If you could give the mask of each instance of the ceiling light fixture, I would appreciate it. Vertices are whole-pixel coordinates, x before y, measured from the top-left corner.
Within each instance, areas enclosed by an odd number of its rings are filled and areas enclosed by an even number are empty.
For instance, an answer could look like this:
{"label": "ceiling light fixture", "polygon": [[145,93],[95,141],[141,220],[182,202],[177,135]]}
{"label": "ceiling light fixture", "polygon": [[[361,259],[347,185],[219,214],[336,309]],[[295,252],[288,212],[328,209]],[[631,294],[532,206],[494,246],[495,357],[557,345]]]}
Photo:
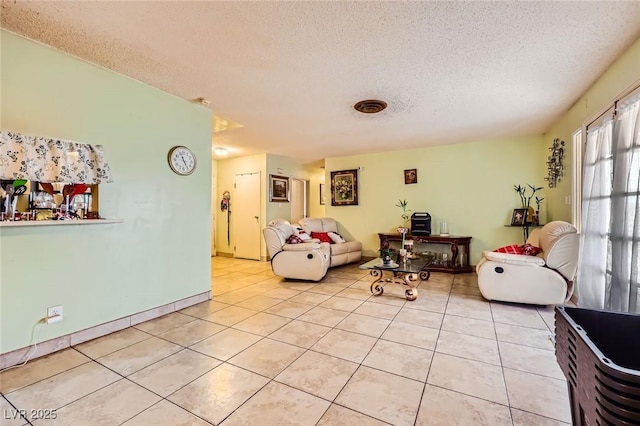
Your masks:
{"label": "ceiling light fixture", "polygon": [[387,108],[387,103],[381,100],[371,99],[367,100],[363,100],[358,102],[354,105],[354,109],[362,113],[369,114],[379,113],[380,112]]}
{"label": "ceiling light fixture", "polygon": [[228,150],[226,148],[222,147],[217,147],[214,149],[214,153],[219,156],[225,156],[228,154]]}

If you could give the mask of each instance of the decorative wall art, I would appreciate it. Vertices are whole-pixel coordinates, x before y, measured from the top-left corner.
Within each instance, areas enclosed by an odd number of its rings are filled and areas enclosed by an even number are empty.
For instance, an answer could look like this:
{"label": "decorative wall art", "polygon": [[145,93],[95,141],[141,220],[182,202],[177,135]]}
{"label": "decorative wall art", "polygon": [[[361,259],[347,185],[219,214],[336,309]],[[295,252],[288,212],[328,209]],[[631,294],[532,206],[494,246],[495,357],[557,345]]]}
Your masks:
{"label": "decorative wall art", "polygon": [[357,169],[353,169],[351,170],[347,170],[331,172],[331,206],[339,206],[358,205],[357,182]]}
{"label": "decorative wall art", "polygon": [[289,177],[274,175],[269,174],[270,202],[289,202]]}
{"label": "decorative wall art", "polygon": [[319,197],[320,205],[325,205],[325,184],[321,183],[320,185],[319,183],[319,191],[320,189],[319,195],[320,193]]}
{"label": "decorative wall art", "polygon": [[555,188],[564,175],[564,150],[565,142],[557,138],[554,139],[552,144],[549,148],[550,154],[546,163],[547,167],[548,176],[544,178],[550,188]]}
{"label": "decorative wall art", "polygon": [[417,177],[417,169],[406,169],[408,170],[404,170],[404,183],[407,184],[415,184],[418,182]]}

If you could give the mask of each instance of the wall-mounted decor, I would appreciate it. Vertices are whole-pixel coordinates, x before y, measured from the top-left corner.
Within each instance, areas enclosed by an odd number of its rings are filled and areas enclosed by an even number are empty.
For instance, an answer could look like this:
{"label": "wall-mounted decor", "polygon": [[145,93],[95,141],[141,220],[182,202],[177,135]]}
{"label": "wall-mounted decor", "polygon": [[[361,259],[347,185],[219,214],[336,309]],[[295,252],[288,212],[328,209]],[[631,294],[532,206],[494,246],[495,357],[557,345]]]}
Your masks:
{"label": "wall-mounted decor", "polygon": [[325,184],[321,183],[319,185],[320,194],[319,197],[320,201],[320,205],[325,205]]}
{"label": "wall-mounted decor", "polygon": [[272,175],[270,174],[269,184],[270,190],[270,202],[289,202],[289,178],[284,176]]}
{"label": "wall-mounted decor", "polygon": [[358,205],[357,182],[357,169],[350,170],[347,170],[331,172],[331,202],[332,206]]}
{"label": "wall-mounted decor", "polygon": [[171,169],[177,174],[184,176],[192,174],[196,167],[197,162],[195,154],[188,148],[183,146],[174,146],[169,150],[168,157],[168,161]]}
{"label": "wall-mounted decor", "polygon": [[528,210],[524,208],[520,208],[522,209],[514,209],[512,214],[511,225],[512,226],[521,226],[525,225],[528,212]]}
{"label": "wall-mounted decor", "polygon": [[407,184],[415,184],[418,182],[417,177],[417,169],[406,169],[408,170],[404,170],[404,183]]}
{"label": "wall-mounted decor", "polygon": [[556,138],[548,149],[551,153],[548,158],[547,164],[548,176],[544,178],[550,188],[555,188],[556,186],[561,180],[564,174],[564,148],[565,142],[557,138]]}

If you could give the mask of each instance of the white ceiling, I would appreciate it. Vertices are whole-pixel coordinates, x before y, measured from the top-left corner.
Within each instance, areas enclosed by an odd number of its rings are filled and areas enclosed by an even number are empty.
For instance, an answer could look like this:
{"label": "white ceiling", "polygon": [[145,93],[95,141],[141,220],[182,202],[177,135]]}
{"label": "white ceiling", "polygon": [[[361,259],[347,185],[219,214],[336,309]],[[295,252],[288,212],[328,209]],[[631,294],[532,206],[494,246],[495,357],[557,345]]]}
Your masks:
{"label": "white ceiling", "polygon": [[[621,2],[281,2],[201,2],[29,1],[2,0],[1,26],[189,100],[206,97],[215,114],[245,126],[214,134],[214,145],[228,147],[233,156],[266,152],[295,157],[310,162],[328,157],[520,135],[542,134],[640,34],[640,1]],[[390,106],[378,115],[364,115],[351,109],[357,101],[370,98],[384,99]]]}

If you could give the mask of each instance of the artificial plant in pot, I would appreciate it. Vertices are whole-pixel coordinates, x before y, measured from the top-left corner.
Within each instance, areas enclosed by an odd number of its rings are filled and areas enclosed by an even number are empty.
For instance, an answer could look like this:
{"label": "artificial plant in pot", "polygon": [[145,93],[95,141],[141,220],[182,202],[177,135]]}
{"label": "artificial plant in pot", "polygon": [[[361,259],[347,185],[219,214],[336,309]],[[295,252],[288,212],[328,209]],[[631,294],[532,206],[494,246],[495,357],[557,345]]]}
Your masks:
{"label": "artificial plant in pot", "polygon": [[[527,216],[524,220],[525,223],[531,223],[533,219],[534,212],[530,205],[531,200],[536,192],[544,188],[542,187],[537,187],[527,184],[528,188],[524,186],[518,185],[514,185],[514,189],[518,194],[520,198],[522,204],[522,208],[526,209],[527,213]],[[539,206],[543,199],[539,199],[536,195],[536,202],[539,212]],[[529,187],[531,190],[531,195],[526,194]]]}
{"label": "artificial plant in pot", "polygon": [[380,254],[381,259],[382,257],[383,263],[384,265],[388,265],[390,264],[392,259],[393,251],[391,248],[382,248],[379,250]]}
{"label": "artificial plant in pot", "polygon": [[411,210],[407,208],[408,202],[403,199],[398,202],[395,206],[401,208],[402,212],[401,216],[403,220],[402,226],[398,227],[397,231],[402,234],[402,244],[400,249],[400,253],[403,258],[406,254],[405,243],[405,236],[409,231],[407,225],[410,219]]}

